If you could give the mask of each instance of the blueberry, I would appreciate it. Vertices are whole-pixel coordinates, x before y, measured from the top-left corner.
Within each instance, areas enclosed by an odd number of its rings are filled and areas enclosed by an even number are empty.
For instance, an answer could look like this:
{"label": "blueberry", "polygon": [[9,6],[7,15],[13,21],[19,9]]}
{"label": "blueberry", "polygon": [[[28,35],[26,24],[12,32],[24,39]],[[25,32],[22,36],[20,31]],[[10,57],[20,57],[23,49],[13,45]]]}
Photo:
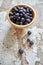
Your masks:
{"label": "blueberry", "polygon": [[27,18],[31,20],[29,21],[32,21],[32,17],[28,16]]}
{"label": "blueberry", "polygon": [[11,12],[9,12],[9,16],[12,16],[14,14]]}
{"label": "blueberry", "polygon": [[19,13],[14,14],[17,16],[19,16]]}
{"label": "blueberry", "polygon": [[21,53],[22,55],[24,51],[21,47],[19,50],[20,55]]}
{"label": "blueberry", "polygon": [[23,22],[26,20],[22,17],[21,20]]}
{"label": "blueberry", "polygon": [[27,16],[31,14],[27,13],[26,12]]}
{"label": "blueberry", "polygon": [[10,19],[13,23],[15,20],[13,16],[10,16]]}
{"label": "blueberry", "polygon": [[30,35],[31,35],[31,31],[28,31],[27,34]]}
{"label": "blueberry", "polygon": [[16,22],[19,22],[18,18],[17,17]]}
{"label": "blueberry", "polygon": [[16,7],[13,9],[17,12],[18,12],[18,8]]}
{"label": "blueberry", "polygon": [[27,42],[30,42],[30,39],[27,39]]}
{"label": "blueberry", "polygon": [[27,43],[28,41],[30,45],[33,45],[34,43],[32,40],[28,39],[27,38]]}
{"label": "blueberry", "polygon": [[23,22],[23,25],[26,25],[27,23],[28,22]]}
{"label": "blueberry", "polygon": [[32,15],[33,14],[29,14],[30,18]]}
{"label": "blueberry", "polygon": [[30,16],[27,16],[28,19],[30,19]]}
{"label": "blueberry", "polygon": [[21,12],[23,13],[24,16],[25,14],[25,12]]}
{"label": "blueberry", "polygon": [[13,16],[15,18],[16,18],[14,14]]}
{"label": "blueberry", "polygon": [[20,20],[20,15],[18,18],[19,22]]}
{"label": "blueberry", "polygon": [[14,16],[10,16],[10,19],[14,19]]}
{"label": "blueberry", "polygon": [[23,25],[23,22],[21,21],[20,20],[19,25]]}
{"label": "blueberry", "polygon": [[18,9],[20,9],[20,7],[18,6],[15,7]]}
{"label": "blueberry", "polygon": [[32,13],[32,10],[30,8],[29,12]]}
{"label": "blueberry", "polygon": [[16,13],[14,10],[13,14],[15,15]]}
{"label": "blueberry", "polygon": [[26,13],[26,9],[22,9],[24,10],[22,11]]}
{"label": "blueberry", "polygon": [[26,22],[29,23],[32,21],[30,19],[26,19]]}
{"label": "blueberry", "polygon": [[29,8],[28,7],[26,11],[27,11],[28,14],[29,12]]}
{"label": "blueberry", "polygon": [[32,21],[32,17],[29,17],[31,21]]}
{"label": "blueberry", "polygon": [[27,18],[28,17],[27,14],[24,14],[24,17]]}
{"label": "blueberry", "polygon": [[29,44],[33,45],[35,43],[32,41],[30,41]]}
{"label": "blueberry", "polygon": [[19,22],[16,21],[15,23],[18,25],[19,25]]}
{"label": "blueberry", "polygon": [[21,12],[20,17],[23,17],[23,14]]}
{"label": "blueberry", "polygon": [[22,13],[23,11],[24,10],[20,10],[19,13]]}
{"label": "blueberry", "polygon": [[18,10],[19,12],[20,8],[18,5]]}

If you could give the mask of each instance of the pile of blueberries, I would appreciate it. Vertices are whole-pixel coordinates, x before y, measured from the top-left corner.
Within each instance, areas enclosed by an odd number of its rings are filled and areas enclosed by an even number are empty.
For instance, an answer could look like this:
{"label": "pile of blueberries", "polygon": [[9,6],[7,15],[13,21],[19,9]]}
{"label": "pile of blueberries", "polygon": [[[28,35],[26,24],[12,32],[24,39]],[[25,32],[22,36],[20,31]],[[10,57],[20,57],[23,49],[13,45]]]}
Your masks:
{"label": "pile of blueberries", "polygon": [[11,11],[9,13],[10,20],[14,23],[20,25],[25,25],[31,22],[33,18],[32,12],[33,14],[33,12],[30,8],[26,7],[14,6],[16,7],[13,7]]}

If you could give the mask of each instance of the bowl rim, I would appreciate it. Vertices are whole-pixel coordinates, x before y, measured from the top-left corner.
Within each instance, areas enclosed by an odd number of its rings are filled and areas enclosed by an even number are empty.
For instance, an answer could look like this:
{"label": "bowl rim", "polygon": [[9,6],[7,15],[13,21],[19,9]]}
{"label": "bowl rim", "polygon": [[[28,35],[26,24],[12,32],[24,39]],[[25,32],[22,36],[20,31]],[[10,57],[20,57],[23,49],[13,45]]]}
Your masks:
{"label": "bowl rim", "polygon": [[[18,5],[13,5],[9,8],[7,12],[7,16],[6,16],[8,20],[12,25],[17,27],[20,28],[24,28],[31,25],[34,21],[36,17],[36,13],[32,6],[24,4],[16,4]],[[9,13],[13,7],[15,7],[16,6],[26,6],[32,9],[34,13],[34,17],[32,21],[28,24],[24,25],[19,25],[14,23],[10,20]]]}

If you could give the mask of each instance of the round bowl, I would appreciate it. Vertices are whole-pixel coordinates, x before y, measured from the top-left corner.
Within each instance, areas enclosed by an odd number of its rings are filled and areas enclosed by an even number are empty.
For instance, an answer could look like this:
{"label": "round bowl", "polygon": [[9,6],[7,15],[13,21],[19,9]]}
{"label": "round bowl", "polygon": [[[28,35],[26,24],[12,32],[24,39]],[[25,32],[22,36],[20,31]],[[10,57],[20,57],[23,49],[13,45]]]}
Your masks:
{"label": "round bowl", "polygon": [[[23,29],[29,26],[33,23],[36,16],[36,14],[34,10],[31,6],[27,5],[15,5],[15,6],[13,5],[12,7],[11,6],[7,12],[7,18],[10,24],[15,28],[19,29]],[[32,21],[28,24],[24,25],[18,25],[14,23],[10,20],[9,13],[12,9],[14,7],[16,7],[14,6],[26,7],[30,8],[33,12],[33,17]]]}

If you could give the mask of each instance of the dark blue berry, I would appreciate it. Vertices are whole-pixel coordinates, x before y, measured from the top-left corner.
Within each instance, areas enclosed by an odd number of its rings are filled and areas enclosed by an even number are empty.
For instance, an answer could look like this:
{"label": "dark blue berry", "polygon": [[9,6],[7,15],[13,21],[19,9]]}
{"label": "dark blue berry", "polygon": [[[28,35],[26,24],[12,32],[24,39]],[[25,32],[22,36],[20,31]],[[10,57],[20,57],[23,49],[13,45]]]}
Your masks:
{"label": "dark blue berry", "polygon": [[19,13],[14,14],[18,17],[19,15]]}
{"label": "dark blue berry", "polygon": [[32,21],[30,19],[26,19],[27,23],[30,23]]}
{"label": "dark blue berry", "polygon": [[29,13],[29,9],[27,7],[27,13]]}
{"label": "dark blue berry", "polygon": [[23,11],[24,10],[20,10],[19,13],[22,13]]}
{"label": "dark blue berry", "polygon": [[30,39],[27,39],[27,42],[30,42]]}
{"label": "dark blue berry", "polygon": [[28,15],[31,17],[32,17],[32,14]]}
{"label": "dark blue berry", "polygon": [[20,20],[19,25],[23,25],[23,22],[21,21]]}
{"label": "dark blue berry", "polygon": [[26,17],[31,20],[29,21],[32,21],[32,17],[30,16]]}
{"label": "dark blue berry", "polygon": [[21,12],[23,13],[24,16],[25,14],[25,12]]}
{"label": "dark blue berry", "polygon": [[18,8],[16,7],[14,8],[15,12],[18,12]]}
{"label": "dark blue berry", "polygon": [[19,50],[20,55],[21,53],[22,55],[24,51],[21,47]]}
{"label": "dark blue berry", "polygon": [[30,35],[31,35],[31,31],[28,31],[27,34]]}
{"label": "dark blue berry", "polygon": [[30,41],[29,44],[33,45],[35,43],[32,41]]}
{"label": "dark blue berry", "polygon": [[34,43],[32,40],[28,39],[27,38],[27,43],[28,41],[30,45],[33,45]]}
{"label": "dark blue berry", "polygon": [[15,23],[19,25],[19,22],[16,21]]}
{"label": "dark blue berry", "polygon": [[31,14],[27,13],[26,12],[27,16]]}
{"label": "dark blue berry", "polygon": [[20,17],[23,17],[23,14],[21,12]]}
{"label": "dark blue berry", "polygon": [[9,12],[9,16],[13,16],[13,13],[11,12]]}
{"label": "dark blue berry", "polygon": [[10,16],[10,20],[14,22],[15,20],[16,19],[12,16]]}
{"label": "dark blue berry", "polygon": [[23,22],[26,20],[22,17],[21,20]]}
{"label": "dark blue berry", "polygon": [[19,22],[20,20],[20,15],[18,18]]}
{"label": "dark blue berry", "polygon": [[30,8],[29,12],[32,13],[32,10]]}
{"label": "dark blue berry", "polygon": [[28,17],[27,14],[24,14],[24,17],[27,18]]}
{"label": "dark blue berry", "polygon": [[14,19],[14,16],[10,16],[10,19]]}
{"label": "dark blue berry", "polygon": [[22,11],[26,13],[26,9],[22,9],[24,10]]}

